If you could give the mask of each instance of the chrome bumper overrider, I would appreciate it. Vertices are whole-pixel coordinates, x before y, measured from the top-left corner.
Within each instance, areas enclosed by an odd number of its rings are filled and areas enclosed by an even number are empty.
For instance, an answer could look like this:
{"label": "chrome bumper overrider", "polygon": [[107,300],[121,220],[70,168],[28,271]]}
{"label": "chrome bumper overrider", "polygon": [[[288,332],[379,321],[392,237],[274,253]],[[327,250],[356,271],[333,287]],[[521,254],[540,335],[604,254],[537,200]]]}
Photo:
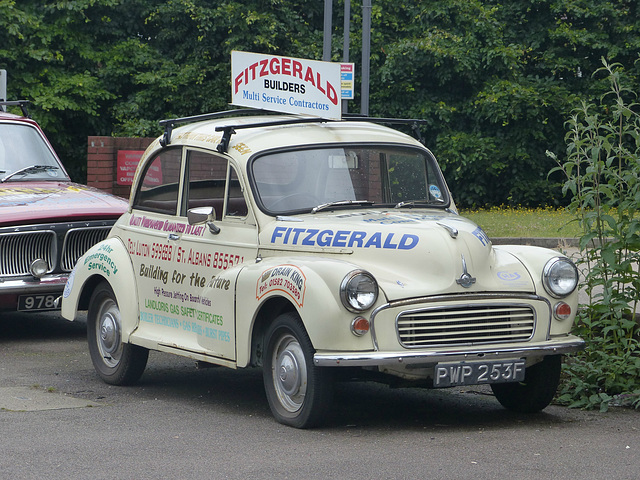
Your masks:
{"label": "chrome bumper overrider", "polygon": [[404,364],[417,366],[421,365],[428,366],[439,362],[450,361],[492,360],[509,358],[538,357],[575,352],[584,348],[585,342],[579,337],[568,335],[558,339],[515,346],[494,347],[484,346],[479,348],[473,347],[465,347],[454,349],[448,349],[390,352],[373,351],[365,352],[343,352],[315,353],[314,362],[316,366],[372,366]]}

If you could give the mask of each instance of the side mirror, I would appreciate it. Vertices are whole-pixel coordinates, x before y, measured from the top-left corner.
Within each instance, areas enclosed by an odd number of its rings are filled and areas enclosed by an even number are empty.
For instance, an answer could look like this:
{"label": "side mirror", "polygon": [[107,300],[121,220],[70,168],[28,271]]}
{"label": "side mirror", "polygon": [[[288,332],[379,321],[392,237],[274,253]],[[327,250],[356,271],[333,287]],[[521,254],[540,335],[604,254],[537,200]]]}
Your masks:
{"label": "side mirror", "polygon": [[215,211],[213,207],[208,207],[196,207],[188,210],[187,215],[188,221],[190,225],[197,225],[206,223],[208,221],[215,221]]}
{"label": "side mirror", "polygon": [[209,229],[212,234],[217,234],[220,232],[220,228],[215,225],[214,223],[216,219],[215,209],[212,207],[198,207],[187,210],[187,215],[188,223],[191,225],[198,225],[206,223]]}

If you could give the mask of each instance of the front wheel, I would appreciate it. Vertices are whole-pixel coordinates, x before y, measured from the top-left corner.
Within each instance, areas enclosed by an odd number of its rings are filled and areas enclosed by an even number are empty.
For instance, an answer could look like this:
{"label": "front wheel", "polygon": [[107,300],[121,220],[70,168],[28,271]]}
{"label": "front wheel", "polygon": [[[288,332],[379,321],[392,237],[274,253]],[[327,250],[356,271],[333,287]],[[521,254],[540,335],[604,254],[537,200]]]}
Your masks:
{"label": "front wheel", "polygon": [[313,366],[313,346],[298,316],[292,313],[285,313],[276,318],[265,333],[265,358],[263,364],[263,376],[266,394],[272,413],[278,422],[298,428],[309,428],[319,425],[324,419],[331,405],[333,383],[328,369]]}
{"label": "front wheel", "polygon": [[556,392],[560,380],[561,366],[561,355],[546,356],[541,362],[526,368],[524,381],[515,383],[500,383],[491,385],[492,390],[497,399],[506,409],[521,413],[534,413],[542,410],[550,404]]}
{"label": "front wheel", "polygon": [[117,301],[109,284],[103,282],[95,289],[91,298],[87,318],[87,335],[90,354],[94,368],[104,382],[114,385],[129,385],[137,382],[145,369],[149,353],[148,349],[122,342],[121,317]]}

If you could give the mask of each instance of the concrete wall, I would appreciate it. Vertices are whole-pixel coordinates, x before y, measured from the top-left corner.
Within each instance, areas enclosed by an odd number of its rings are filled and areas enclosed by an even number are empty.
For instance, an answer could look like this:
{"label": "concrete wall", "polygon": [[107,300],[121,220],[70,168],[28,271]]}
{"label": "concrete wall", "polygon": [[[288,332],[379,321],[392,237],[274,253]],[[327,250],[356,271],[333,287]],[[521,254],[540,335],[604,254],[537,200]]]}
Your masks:
{"label": "concrete wall", "polygon": [[100,136],[88,136],[87,155],[87,185],[91,186],[124,198],[129,199],[130,185],[122,185],[118,184],[117,157],[119,150],[144,150],[155,138],[131,138]]}

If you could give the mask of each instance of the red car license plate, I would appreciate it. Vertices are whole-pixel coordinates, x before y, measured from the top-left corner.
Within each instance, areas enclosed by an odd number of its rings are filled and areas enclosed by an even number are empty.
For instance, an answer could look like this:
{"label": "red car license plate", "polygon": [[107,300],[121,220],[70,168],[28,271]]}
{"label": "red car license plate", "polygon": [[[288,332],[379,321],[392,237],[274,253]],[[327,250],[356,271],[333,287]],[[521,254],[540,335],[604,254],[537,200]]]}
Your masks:
{"label": "red car license plate", "polygon": [[464,385],[472,385],[523,381],[525,376],[525,360],[508,360],[502,361],[478,362],[440,363],[436,365],[435,370],[434,387],[444,387]]}
{"label": "red car license plate", "polygon": [[60,307],[55,306],[55,300],[60,295],[52,294],[42,294],[38,295],[22,295],[18,297],[18,302],[17,311],[39,311],[56,310]]}

